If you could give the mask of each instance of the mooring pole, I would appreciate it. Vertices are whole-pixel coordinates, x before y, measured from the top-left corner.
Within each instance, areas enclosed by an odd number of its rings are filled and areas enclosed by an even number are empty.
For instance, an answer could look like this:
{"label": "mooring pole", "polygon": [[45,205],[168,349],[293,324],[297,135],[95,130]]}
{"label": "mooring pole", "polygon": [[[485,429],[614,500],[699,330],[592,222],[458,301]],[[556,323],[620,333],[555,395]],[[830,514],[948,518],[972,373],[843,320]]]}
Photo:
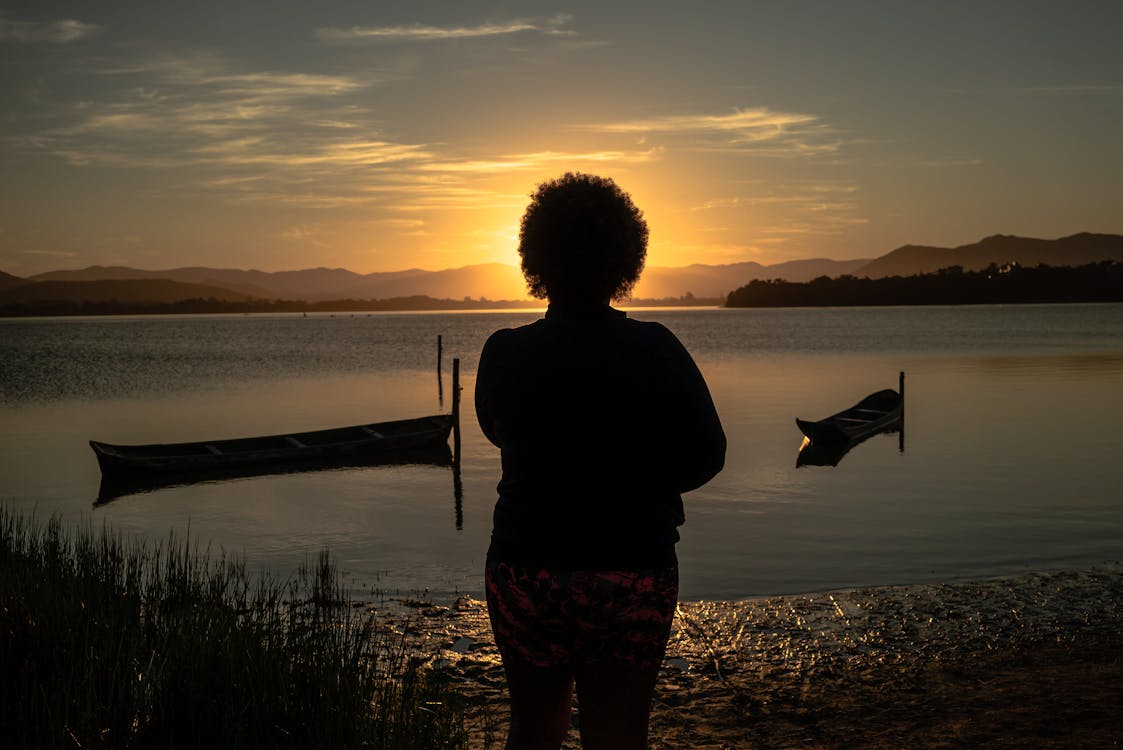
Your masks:
{"label": "mooring pole", "polygon": [[454,515],[455,527],[458,531],[463,529],[463,488],[459,463],[457,462],[453,467],[454,505]]}
{"label": "mooring pole", "polygon": [[901,400],[901,411],[899,437],[899,452],[903,453],[905,448],[905,375],[904,371],[900,371],[899,376],[899,392]]}
{"label": "mooring pole", "polygon": [[460,401],[459,366],[460,362],[458,357],[453,359],[452,382],[452,408],[454,440],[453,457],[454,463],[457,468],[460,466],[461,446],[460,411]]}
{"label": "mooring pole", "polygon": [[437,365],[438,387],[438,398],[439,406],[443,409],[443,387],[442,364],[442,339],[441,335],[437,335]]}

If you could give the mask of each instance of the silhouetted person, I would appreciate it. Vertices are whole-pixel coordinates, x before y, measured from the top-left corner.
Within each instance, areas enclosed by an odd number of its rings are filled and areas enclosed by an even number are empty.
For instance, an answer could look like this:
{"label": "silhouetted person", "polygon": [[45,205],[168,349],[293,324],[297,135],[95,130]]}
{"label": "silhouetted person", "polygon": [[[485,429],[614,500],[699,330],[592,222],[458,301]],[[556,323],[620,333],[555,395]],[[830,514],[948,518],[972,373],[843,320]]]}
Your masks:
{"label": "silhouetted person", "polygon": [[485,436],[501,449],[502,469],[485,577],[490,622],[504,663],[512,706],[507,749],[560,748],[570,723],[572,689],[576,683],[582,744],[588,750],[645,748],[650,705],[677,603],[678,573],[675,545],[684,516],[681,493],[700,487],[723,468],[726,440],[707,387],[690,355],[670,331],[658,323],[633,321],[608,303],[627,296],[643,269],[648,233],[642,213],[611,179],[568,173],[537,188],[522,220],[519,251],[531,294],[550,299],[545,318],[523,327],[495,331],[481,353],[475,395],[477,415]]}

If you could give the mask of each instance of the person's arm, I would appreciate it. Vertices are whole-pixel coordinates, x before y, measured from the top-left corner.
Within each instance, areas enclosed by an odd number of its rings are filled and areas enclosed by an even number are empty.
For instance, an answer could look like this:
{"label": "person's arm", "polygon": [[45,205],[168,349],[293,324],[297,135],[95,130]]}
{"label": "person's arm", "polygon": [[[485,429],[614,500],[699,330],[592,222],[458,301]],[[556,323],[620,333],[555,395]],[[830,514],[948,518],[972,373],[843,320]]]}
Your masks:
{"label": "person's arm", "polygon": [[673,473],[677,492],[687,492],[701,487],[719,473],[724,466],[727,444],[726,437],[706,382],[690,354],[674,335],[667,331],[677,385],[677,403],[671,407],[671,429],[673,433],[674,454],[671,459],[678,469]]}
{"label": "person's arm", "polygon": [[502,331],[496,331],[485,343],[480,355],[477,371],[474,396],[475,408],[478,422],[483,433],[492,444],[499,446],[495,430],[494,418],[492,410],[492,402],[497,389],[497,347],[496,340]]}

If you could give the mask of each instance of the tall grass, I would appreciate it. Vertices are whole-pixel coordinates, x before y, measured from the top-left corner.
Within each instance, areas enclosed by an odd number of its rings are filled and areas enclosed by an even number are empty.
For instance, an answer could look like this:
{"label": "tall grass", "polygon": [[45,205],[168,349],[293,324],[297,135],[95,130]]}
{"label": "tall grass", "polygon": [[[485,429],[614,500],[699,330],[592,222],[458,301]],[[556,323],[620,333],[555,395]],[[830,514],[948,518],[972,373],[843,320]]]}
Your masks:
{"label": "tall grass", "polygon": [[173,536],[162,546],[129,542],[107,530],[65,529],[56,517],[43,524],[0,507],[0,745],[9,748],[465,748],[464,722],[447,688],[420,670],[399,635],[378,629],[372,617],[353,607],[326,552],[287,582],[247,574],[243,562],[201,552]]}

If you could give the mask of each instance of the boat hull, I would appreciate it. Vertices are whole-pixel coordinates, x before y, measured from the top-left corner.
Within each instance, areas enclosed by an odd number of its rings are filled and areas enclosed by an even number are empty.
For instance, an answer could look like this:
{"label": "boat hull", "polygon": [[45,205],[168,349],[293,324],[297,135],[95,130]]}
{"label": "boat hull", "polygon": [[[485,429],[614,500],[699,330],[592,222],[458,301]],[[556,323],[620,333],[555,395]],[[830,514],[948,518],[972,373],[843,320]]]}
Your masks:
{"label": "boat hull", "polygon": [[898,425],[902,417],[903,399],[897,391],[888,389],[872,394],[850,408],[824,419],[815,421],[796,419],[797,425],[803,434],[813,443],[841,443],[856,442],[878,433],[891,430]]}
{"label": "boat hull", "polygon": [[91,440],[90,444],[97,458],[103,477],[204,473],[251,467],[313,464],[411,451],[446,444],[453,425],[452,415],[435,415],[427,417],[322,430],[247,438],[168,444],[140,445],[114,445]]}

